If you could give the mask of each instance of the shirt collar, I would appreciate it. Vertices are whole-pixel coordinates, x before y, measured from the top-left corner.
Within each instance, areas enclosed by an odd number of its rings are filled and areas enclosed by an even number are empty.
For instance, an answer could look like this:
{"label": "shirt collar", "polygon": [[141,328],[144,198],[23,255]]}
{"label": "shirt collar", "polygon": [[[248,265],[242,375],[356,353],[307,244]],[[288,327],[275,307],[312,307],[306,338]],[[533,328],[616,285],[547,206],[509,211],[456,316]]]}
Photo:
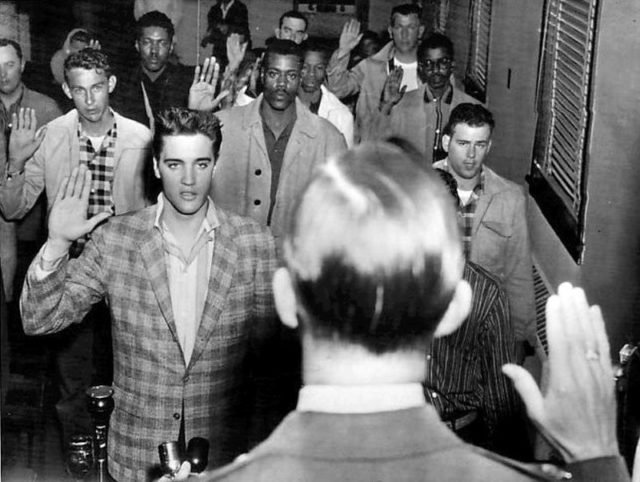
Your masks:
{"label": "shirt collar", "polygon": [[399,410],[422,406],[426,403],[423,386],[419,383],[412,383],[408,384],[366,385],[347,386],[329,385],[306,385],[300,390],[297,407],[297,411],[303,411],[333,413],[372,413]]}
{"label": "shirt collar", "polygon": [[[113,117],[113,124],[106,133],[105,136],[108,137],[112,136],[117,129],[116,119],[115,112],[109,106],[109,111]],[[80,121],[80,116],[78,112],[77,121],[77,126],[78,138],[80,139],[84,138],[88,138],[89,136],[84,130]],[[95,137],[101,137],[99,136],[92,136]]]}
{"label": "shirt collar", "polygon": [[[473,187],[473,192],[478,195],[484,194],[485,180],[485,174],[483,166],[480,172],[480,176],[478,182],[474,188]],[[448,158],[442,159],[442,165],[446,171],[452,174],[450,168],[448,164]]]}
{"label": "shirt collar", "polygon": [[[453,88],[450,82],[446,88],[448,89],[444,93],[440,98],[443,102],[449,105],[452,103],[453,92]],[[432,101],[438,100],[433,94],[430,90],[428,84],[425,83],[424,98],[424,103],[434,102]]]}
{"label": "shirt collar", "polygon": [[[207,233],[208,236],[213,239],[214,235],[214,231],[219,225],[219,223],[212,198],[208,197],[208,202],[207,211],[204,219],[203,220],[201,228],[198,233],[198,237],[203,233]],[[161,221],[161,216],[164,209],[165,202],[163,193],[159,193],[157,200],[157,208],[154,223],[154,227],[157,228],[162,234],[166,231],[170,231],[165,223]]]}

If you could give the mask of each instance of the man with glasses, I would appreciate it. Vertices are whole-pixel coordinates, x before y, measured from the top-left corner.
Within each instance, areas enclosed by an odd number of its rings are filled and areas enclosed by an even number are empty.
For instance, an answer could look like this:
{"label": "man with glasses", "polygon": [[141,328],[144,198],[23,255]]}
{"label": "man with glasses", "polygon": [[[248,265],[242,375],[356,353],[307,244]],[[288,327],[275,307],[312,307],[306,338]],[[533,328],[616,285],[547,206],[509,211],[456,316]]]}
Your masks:
{"label": "man with glasses", "polygon": [[374,55],[362,61],[348,71],[348,67],[351,51],[355,49],[361,40],[360,25],[358,21],[352,19],[346,23],[340,37],[339,46],[330,59],[327,71],[327,87],[340,99],[359,93],[356,109],[356,139],[370,138],[369,132],[374,116],[378,109],[381,94],[388,75],[400,68],[401,85],[408,91],[416,90],[420,83],[417,76],[417,47],[425,29],[421,22],[421,10],[416,4],[403,4],[392,8],[388,31],[392,40]]}
{"label": "man with glasses", "polygon": [[173,106],[186,107],[188,103],[189,89],[192,85],[193,71],[187,67],[169,62],[174,46],[174,27],[170,19],[164,14],[158,11],[151,11],[140,17],[137,23],[137,36],[135,47],[140,56],[140,65],[120,78],[120,83],[115,92],[114,107],[125,116],[151,127],[154,114]]}
{"label": "man with glasses", "polygon": [[377,112],[373,116],[372,129],[368,132],[363,132],[363,139],[377,139],[392,136],[400,136],[409,141],[423,154],[427,165],[446,157],[442,144],[442,131],[448,120],[451,110],[460,103],[477,103],[477,101],[460,90],[451,79],[454,63],[454,48],[450,39],[443,35],[435,33],[428,37],[420,46],[417,53],[419,78],[423,83],[418,89],[410,92],[401,84],[402,72],[399,68],[391,72],[386,79]]}

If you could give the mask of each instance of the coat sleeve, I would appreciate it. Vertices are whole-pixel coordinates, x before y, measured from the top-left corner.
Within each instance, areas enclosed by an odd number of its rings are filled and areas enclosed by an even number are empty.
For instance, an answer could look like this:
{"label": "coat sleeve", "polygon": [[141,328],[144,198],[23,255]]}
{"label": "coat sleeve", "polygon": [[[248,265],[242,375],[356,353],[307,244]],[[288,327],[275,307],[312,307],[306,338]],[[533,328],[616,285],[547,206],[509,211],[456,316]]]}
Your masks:
{"label": "coat sleeve", "polygon": [[45,183],[45,171],[44,166],[45,160],[44,145],[41,145],[31,158],[27,160],[23,171],[16,173],[6,173],[0,177],[0,209],[7,219],[19,219],[25,216],[33,206],[44,189]]}
{"label": "coat sleeve", "polygon": [[521,191],[514,201],[512,225],[512,235],[508,243],[507,251],[505,255],[506,262],[505,271],[505,289],[509,298],[510,312],[516,340],[520,341],[526,340],[534,347],[536,343],[535,308],[532,262],[527,222],[526,197]]}
{"label": "coat sleeve", "polygon": [[25,333],[31,335],[51,334],[62,330],[73,323],[80,323],[93,304],[103,299],[106,291],[104,283],[105,277],[100,246],[103,246],[100,227],[92,236],[79,258],[64,262],[54,271],[41,279],[36,275],[36,267],[40,262],[42,251],[35,257],[27,273],[20,301],[21,314]]}
{"label": "coat sleeve", "polygon": [[327,69],[327,87],[339,98],[343,98],[349,95],[354,94],[359,92],[364,76],[363,63],[366,59],[362,61],[349,71],[347,68],[349,60],[349,55],[339,58],[337,49],[331,56]]}

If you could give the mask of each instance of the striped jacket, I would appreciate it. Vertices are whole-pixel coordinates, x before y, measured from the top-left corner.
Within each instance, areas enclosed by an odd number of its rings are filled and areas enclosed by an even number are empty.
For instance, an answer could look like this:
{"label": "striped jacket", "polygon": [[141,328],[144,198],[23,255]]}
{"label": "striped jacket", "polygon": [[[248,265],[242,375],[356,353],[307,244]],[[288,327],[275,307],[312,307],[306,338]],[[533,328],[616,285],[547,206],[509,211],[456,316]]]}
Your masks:
{"label": "striped jacket", "polygon": [[276,265],[274,242],[268,231],[252,221],[216,209],[220,223],[215,232],[215,240],[208,294],[190,362],[186,367],[178,339],[172,310],[161,235],[154,227],[155,205],[137,212],[115,217],[94,232],[83,253],[40,281],[34,277],[35,260],[28,273],[21,301],[24,328],[27,334],[45,334],[59,331],[72,323],[80,322],[93,304],[105,297],[111,313],[113,335],[115,408],[111,418],[108,444],[109,472],[118,481],[138,481],[147,479],[150,467],[158,462],[157,447],[161,442],[177,439],[184,408],[185,440],[198,435],[210,441],[209,468],[226,463],[247,449],[249,395],[255,385],[249,382],[251,373],[251,367],[261,366],[259,359],[264,340],[271,340],[277,325],[272,299],[271,278]]}

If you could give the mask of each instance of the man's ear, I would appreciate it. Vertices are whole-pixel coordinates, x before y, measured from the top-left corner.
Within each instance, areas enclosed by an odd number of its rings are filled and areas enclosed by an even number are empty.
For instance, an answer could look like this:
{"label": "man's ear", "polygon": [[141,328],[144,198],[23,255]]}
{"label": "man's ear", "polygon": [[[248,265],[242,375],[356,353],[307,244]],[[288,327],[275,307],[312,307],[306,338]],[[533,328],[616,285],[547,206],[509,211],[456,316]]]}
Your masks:
{"label": "man's ear", "polygon": [[436,328],[434,333],[434,337],[440,337],[448,335],[454,332],[465,320],[470,313],[472,298],[472,291],[468,282],[464,280],[460,280],[457,285],[452,299],[442,319]]}
{"label": "man's ear", "polygon": [[139,41],[137,39],[134,43],[135,48],[138,53],[140,53]]}
{"label": "man's ear", "polygon": [[158,160],[154,155],[153,160],[153,165],[154,173],[157,179],[161,179],[160,172],[158,166]]}
{"label": "man's ear", "polygon": [[275,28],[274,30],[274,34],[276,38],[277,39],[281,39],[280,34],[281,36],[281,32],[280,28]]}
{"label": "man's ear", "polygon": [[298,327],[297,310],[297,305],[296,298],[290,273],[286,268],[282,267],[275,272],[273,280],[273,288],[276,310],[283,324],[288,327],[294,329]]}
{"label": "man's ear", "polygon": [[422,39],[425,31],[425,27],[424,25],[420,25],[419,28],[419,32],[418,39]]}
{"label": "man's ear", "polygon": [[444,151],[448,153],[449,151],[449,145],[451,140],[451,136],[447,134],[444,134],[442,138],[442,144]]}
{"label": "man's ear", "polygon": [[490,138],[487,146],[486,153],[487,154],[488,154],[491,148],[492,142],[492,141]]}
{"label": "man's ear", "polygon": [[108,92],[111,93],[113,92],[115,88],[117,83],[117,79],[116,76],[112,75],[111,75],[108,80]]}
{"label": "man's ear", "polygon": [[23,58],[21,62],[21,66],[20,70],[21,74],[24,73],[25,65],[26,67],[26,62]]}
{"label": "man's ear", "polygon": [[305,39],[306,41],[308,37],[308,33],[305,32],[302,40],[304,43]]}
{"label": "man's ear", "polygon": [[62,88],[66,96],[70,99],[72,99],[72,96],[68,85],[65,80],[65,82],[62,84]]}

